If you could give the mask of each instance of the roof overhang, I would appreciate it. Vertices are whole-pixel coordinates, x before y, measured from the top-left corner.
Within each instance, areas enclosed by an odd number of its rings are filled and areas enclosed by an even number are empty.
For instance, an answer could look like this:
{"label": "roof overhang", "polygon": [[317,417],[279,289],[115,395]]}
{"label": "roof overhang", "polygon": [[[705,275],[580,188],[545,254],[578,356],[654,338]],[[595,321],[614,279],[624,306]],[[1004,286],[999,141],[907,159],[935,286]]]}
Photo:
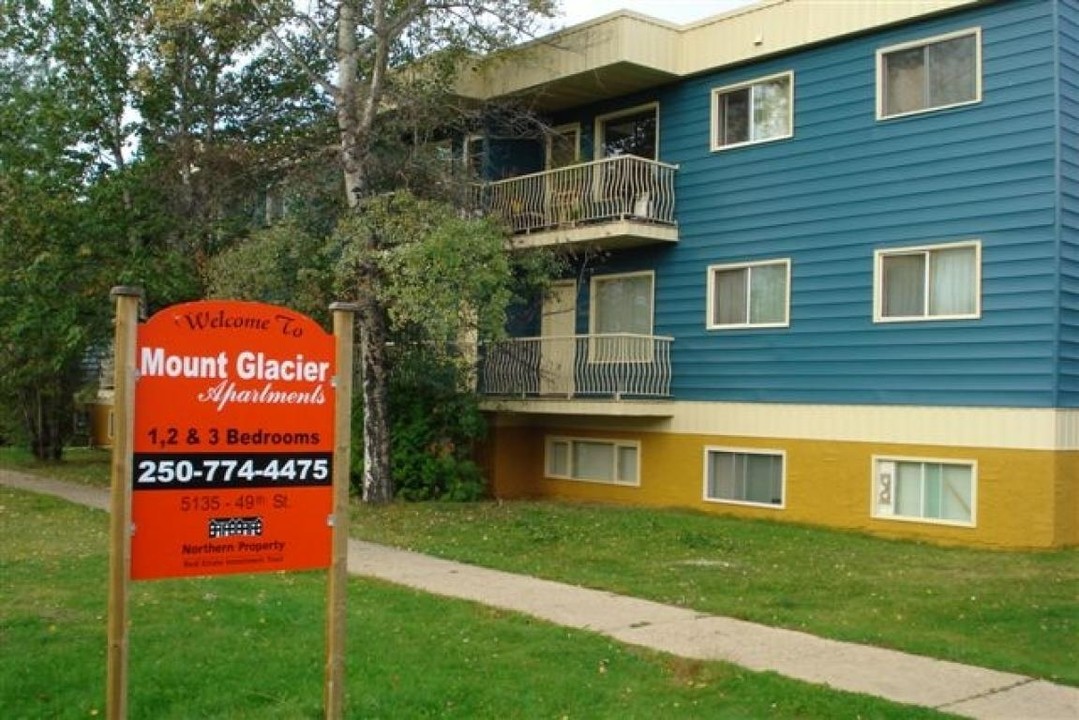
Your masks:
{"label": "roof overhang", "polygon": [[886,2],[851,2],[847,0],[763,0],[758,3],[682,27],[630,11],[615,12],[473,62],[461,74],[456,89],[461,96],[485,101],[503,98],[526,98],[537,108],[552,111],[641,91],[709,70],[731,66],[895,24],[979,4],[990,0],[890,0]]}
{"label": "roof overhang", "polygon": [[555,110],[605,98],[620,96],[670,82],[678,78],[678,26],[627,11],[613,13],[476,61],[464,71],[458,85],[459,94],[483,100],[499,98],[528,97],[545,109]]}

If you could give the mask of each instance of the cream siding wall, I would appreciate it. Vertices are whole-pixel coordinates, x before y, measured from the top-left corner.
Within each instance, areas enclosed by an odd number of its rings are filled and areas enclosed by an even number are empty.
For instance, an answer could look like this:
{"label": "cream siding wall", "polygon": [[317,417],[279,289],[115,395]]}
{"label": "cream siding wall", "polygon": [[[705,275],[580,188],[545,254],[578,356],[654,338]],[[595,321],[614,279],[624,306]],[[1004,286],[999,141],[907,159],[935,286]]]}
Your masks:
{"label": "cream siding wall", "polygon": [[980,0],[890,0],[886,2],[850,2],[846,0],[773,0],[682,27],[632,12],[618,12],[572,27],[470,65],[460,76],[456,90],[463,96],[484,99],[510,95],[560,80],[624,65],[634,66],[634,72],[655,71],[657,84],[662,76],[686,76],[743,62],[933,14],[977,4]]}

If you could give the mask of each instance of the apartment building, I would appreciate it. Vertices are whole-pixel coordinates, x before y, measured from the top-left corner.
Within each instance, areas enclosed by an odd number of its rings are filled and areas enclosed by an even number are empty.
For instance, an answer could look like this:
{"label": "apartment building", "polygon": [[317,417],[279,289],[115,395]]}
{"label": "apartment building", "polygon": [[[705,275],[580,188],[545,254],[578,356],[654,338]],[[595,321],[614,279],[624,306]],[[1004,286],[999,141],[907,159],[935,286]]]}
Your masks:
{"label": "apartment building", "polygon": [[823,0],[769,0],[684,27],[629,12],[614,13],[477,63],[460,83],[460,93],[481,100],[516,99],[536,109],[550,130],[537,138],[508,137],[493,125],[464,139],[464,150],[488,178],[484,201],[511,224],[517,245],[557,245],[573,254],[572,272],[513,320],[511,339],[483,346],[478,381],[492,423],[485,459],[494,494],[693,508],[708,512],[853,529],[884,535],[992,547],[1055,547],[1079,544],[1079,4],[1071,0],[938,0],[854,3]]}

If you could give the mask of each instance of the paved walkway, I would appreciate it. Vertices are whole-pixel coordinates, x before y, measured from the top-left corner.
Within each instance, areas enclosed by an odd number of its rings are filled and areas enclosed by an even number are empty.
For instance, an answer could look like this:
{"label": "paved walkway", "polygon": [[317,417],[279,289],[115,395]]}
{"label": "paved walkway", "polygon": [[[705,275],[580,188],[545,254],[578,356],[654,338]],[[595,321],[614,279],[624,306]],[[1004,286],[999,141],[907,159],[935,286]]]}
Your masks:
{"label": "paved walkway", "polygon": [[[1079,689],[1057,685],[1029,677],[871,647],[819,638],[805,633],[769,627],[619,595],[457,563],[355,540],[349,542],[349,569],[352,574],[377,578],[444,596],[464,599],[529,615],[561,625],[594,632],[624,642],[688,658],[727,661],[753,670],[770,671],[793,678],[975,718],[1018,720],[1079,720]],[[104,490],[0,470],[0,484],[53,495],[107,511],[109,494]]]}

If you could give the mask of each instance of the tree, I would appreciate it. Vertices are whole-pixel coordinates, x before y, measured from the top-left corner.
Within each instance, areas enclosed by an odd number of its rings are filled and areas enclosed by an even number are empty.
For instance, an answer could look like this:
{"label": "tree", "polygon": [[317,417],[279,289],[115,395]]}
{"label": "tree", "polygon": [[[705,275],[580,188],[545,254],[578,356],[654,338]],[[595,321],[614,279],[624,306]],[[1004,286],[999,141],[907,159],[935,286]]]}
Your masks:
{"label": "tree", "polygon": [[[216,255],[252,244],[282,242],[259,230],[280,216],[275,209],[283,199],[298,230],[326,243],[324,252],[294,258],[296,268],[317,275],[327,266],[344,260],[352,273],[344,284],[357,299],[364,414],[364,498],[381,502],[393,496],[389,470],[387,343],[408,302],[385,277],[400,270],[383,262],[407,253],[394,233],[408,229],[388,216],[415,200],[382,206],[378,199],[389,190],[405,188],[428,197],[433,189],[414,149],[444,112],[431,109],[444,99],[459,58],[470,52],[486,53],[528,34],[535,19],[549,11],[549,0],[343,0],[312,2],[303,16],[289,0],[150,0],[9,0],[0,19],[0,59],[42,69],[32,81],[36,104],[28,116],[17,106],[28,98],[17,79],[26,67],[13,68],[6,81],[14,93],[6,109],[16,119],[39,117],[47,135],[29,142],[3,124],[5,207],[14,209],[4,226],[4,260],[18,274],[19,247],[40,247],[52,263],[79,259],[85,239],[93,237],[94,266],[117,281],[146,283],[157,302],[195,292],[191,273],[204,271]],[[99,343],[103,332],[94,324],[78,327],[63,354]],[[33,266],[60,279],[84,271],[43,263]],[[19,306],[17,293],[10,293],[6,309]],[[10,284],[31,294],[34,283]],[[336,167],[338,177],[329,181],[326,168]]]}
{"label": "tree", "polygon": [[[108,347],[109,286],[126,283],[147,286],[153,306],[202,295],[198,276],[207,257],[265,223],[265,191],[311,154],[310,147],[332,142],[331,102],[307,84],[302,88],[284,63],[273,65],[264,53],[246,67],[242,61],[259,49],[261,31],[253,18],[273,17],[292,3],[165,0],[8,0],[0,12],[0,326],[3,335],[0,386],[7,412],[16,407],[34,450],[41,455],[58,455],[71,424],[73,391],[86,379],[85,361]],[[268,74],[275,82],[258,82]]]}
{"label": "tree", "polygon": [[[422,138],[417,127],[433,128],[432,117],[445,121],[451,98],[447,90],[463,56],[500,50],[532,32],[538,19],[549,15],[553,4],[550,0],[338,0],[310,4],[310,12],[290,14],[279,7],[260,12],[260,23],[277,54],[305,73],[309,83],[331,101],[336,123],[336,141],[342,181],[343,217],[335,236],[338,242],[353,246],[348,255],[351,275],[346,284],[358,305],[360,387],[363,407],[363,498],[370,502],[387,502],[393,495],[389,458],[388,377],[389,360],[385,351],[390,337],[390,306],[396,300],[385,294],[392,285],[386,282],[380,256],[395,242],[382,225],[363,220],[377,195],[404,188],[428,195],[429,187],[419,187],[415,154],[409,151]],[[427,111],[421,123],[411,123],[422,109]]]}
{"label": "tree", "polygon": [[[542,252],[510,252],[503,228],[489,219],[465,217],[449,202],[421,198],[405,190],[368,198],[361,212],[343,217],[331,239],[316,237],[288,220],[262,231],[213,259],[210,271],[212,294],[286,304],[317,317],[325,315],[333,287],[338,297],[356,294],[357,265],[365,265],[370,289],[380,300],[387,337],[393,339],[396,352],[386,358],[387,405],[395,403],[394,437],[388,449],[391,467],[411,475],[406,491],[413,498],[444,497],[471,499],[479,493],[479,474],[467,456],[470,444],[477,438],[482,420],[466,398],[471,393],[467,381],[474,371],[476,339],[502,336],[508,305],[526,296],[552,274],[554,257]],[[391,362],[396,376],[389,376]]]}
{"label": "tree", "polygon": [[363,225],[374,190],[371,169],[380,110],[394,104],[394,91],[408,94],[407,73],[392,75],[393,63],[414,63],[437,51],[450,58],[465,51],[491,52],[530,32],[537,17],[551,12],[547,0],[401,0],[342,0],[335,4],[337,82],[322,81],[333,96],[339,133],[345,197],[353,217],[346,220],[343,229],[353,243],[352,282],[359,311],[361,385],[364,410],[364,463],[363,498],[369,502],[385,502],[392,498],[388,404],[387,343],[387,299],[380,291],[380,268],[375,259],[391,241],[378,222]]}
{"label": "tree", "polygon": [[95,231],[102,226],[92,199],[81,193],[90,162],[86,154],[78,150],[76,111],[67,104],[44,66],[8,57],[0,58],[0,125],[5,131],[0,147],[0,401],[14,409],[34,455],[41,459],[58,459],[71,430],[74,394],[83,380],[82,362],[94,337],[107,326],[106,313],[99,301],[109,286],[102,284],[101,267],[109,265],[109,249]]}
{"label": "tree", "polygon": [[[132,81],[138,90],[133,108],[139,115],[138,135],[141,156],[158,172],[157,186],[169,188],[167,208],[174,220],[169,242],[194,255],[200,265],[261,223],[265,192],[294,158],[295,136],[304,132],[310,120],[298,120],[312,105],[324,115],[329,105],[288,81],[280,67],[271,67],[263,51],[258,17],[275,24],[289,3],[279,1],[224,0],[217,2],[194,2],[179,0],[156,0],[146,5],[144,49]],[[283,108],[290,121],[275,124],[283,112],[269,108]]]}
{"label": "tree", "polygon": [[288,219],[261,230],[212,258],[207,271],[209,295],[218,297],[248,299],[288,306],[313,317],[328,320],[328,308],[333,299],[334,260],[329,250],[326,237],[309,232],[300,223]]}
{"label": "tree", "polygon": [[[111,308],[107,290],[118,282],[160,279],[160,299],[194,294],[193,275],[183,257],[142,241],[166,226],[148,204],[136,204],[116,122],[126,99],[123,77],[110,71],[120,50],[81,11],[90,6],[116,8],[121,4],[13,2],[5,7],[0,39],[0,151],[0,393],[5,411],[14,415],[36,457],[58,459],[72,431],[75,393],[88,380],[86,363],[107,346]],[[83,66],[100,60],[101,65],[93,70]],[[97,49],[109,57],[96,58]]]}

